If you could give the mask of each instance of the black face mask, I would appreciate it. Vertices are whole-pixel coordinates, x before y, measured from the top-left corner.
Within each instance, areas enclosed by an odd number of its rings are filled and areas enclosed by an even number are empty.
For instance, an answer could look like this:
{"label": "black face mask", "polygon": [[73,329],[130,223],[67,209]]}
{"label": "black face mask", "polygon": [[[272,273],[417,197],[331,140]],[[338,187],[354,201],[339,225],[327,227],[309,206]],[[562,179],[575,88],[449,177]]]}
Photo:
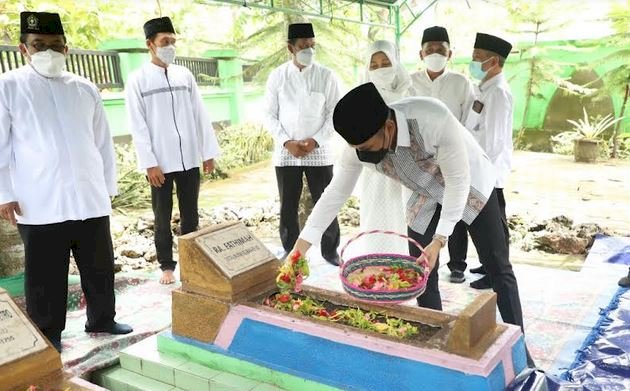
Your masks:
{"label": "black face mask", "polygon": [[356,152],[359,160],[363,162],[377,164],[381,162],[385,157],[388,151],[387,149],[383,149],[378,151],[361,151],[357,150]]}
{"label": "black face mask", "polygon": [[383,148],[377,151],[364,151],[356,150],[356,153],[359,160],[363,162],[377,164],[381,162],[385,157],[390,149],[386,145],[385,139],[384,137]]}

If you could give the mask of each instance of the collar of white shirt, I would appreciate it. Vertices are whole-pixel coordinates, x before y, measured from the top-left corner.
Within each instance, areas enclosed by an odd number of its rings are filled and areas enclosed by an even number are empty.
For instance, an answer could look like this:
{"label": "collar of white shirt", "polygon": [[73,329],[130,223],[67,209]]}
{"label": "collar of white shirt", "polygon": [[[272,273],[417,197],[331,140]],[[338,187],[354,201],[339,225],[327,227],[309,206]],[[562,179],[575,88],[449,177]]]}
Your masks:
{"label": "collar of white shirt", "polygon": [[442,74],[441,74],[433,80],[432,81],[428,73],[428,70],[426,69],[422,72],[424,75],[426,79],[426,81],[430,83],[439,81],[444,78],[446,77],[446,76],[449,72],[448,68],[445,68]]}
{"label": "collar of white shirt", "polygon": [[307,66],[301,70],[300,69],[293,61],[289,61],[288,70],[290,73],[305,74],[309,72],[314,68],[312,64],[308,66]]}
{"label": "collar of white shirt", "polygon": [[395,113],[396,122],[397,128],[397,144],[395,152],[397,152],[398,147],[410,147],[410,136],[406,117],[400,110],[393,109]]}
{"label": "collar of white shirt", "polygon": [[482,92],[487,90],[503,82],[505,79],[503,72],[502,72],[491,78],[492,79],[487,80],[479,85],[479,88]]}
{"label": "collar of white shirt", "polygon": [[160,66],[150,61],[149,61],[147,66],[150,71],[164,74],[165,70],[168,69]]}

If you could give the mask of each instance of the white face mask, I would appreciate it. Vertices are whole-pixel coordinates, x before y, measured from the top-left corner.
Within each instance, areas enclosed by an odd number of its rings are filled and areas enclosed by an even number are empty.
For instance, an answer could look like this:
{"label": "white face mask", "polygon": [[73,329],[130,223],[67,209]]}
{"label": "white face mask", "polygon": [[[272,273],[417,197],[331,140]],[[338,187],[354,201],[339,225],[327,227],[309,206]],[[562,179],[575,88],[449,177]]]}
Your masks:
{"label": "white face mask", "polygon": [[173,63],[175,59],[176,55],[176,50],[175,46],[171,45],[166,46],[162,47],[157,47],[156,50],[156,55],[161,61],[167,65],[169,65]]}
{"label": "white face mask", "polygon": [[439,72],[443,70],[446,66],[448,59],[447,57],[440,54],[435,53],[424,57],[423,61],[426,65],[427,69],[432,72]]}
{"label": "white face mask", "polygon": [[300,64],[304,66],[308,66],[312,64],[315,53],[315,49],[311,48],[307,48],[301,50],[296,53],[296,61]]}
{"label": "white face mask", "polygon": [[396,75],[394,68],[391,66],[389,67],[385,67],[369,71],[370,78],[377,88],[382,89],[391,89]]}
{"label": "white face mask", "polygon": [[49,49],[47,50],[29,54],[30,60],[29,62],[35,71],[41,75],[49,78],[60,77],[65,67],[65,55],[61,53]]}

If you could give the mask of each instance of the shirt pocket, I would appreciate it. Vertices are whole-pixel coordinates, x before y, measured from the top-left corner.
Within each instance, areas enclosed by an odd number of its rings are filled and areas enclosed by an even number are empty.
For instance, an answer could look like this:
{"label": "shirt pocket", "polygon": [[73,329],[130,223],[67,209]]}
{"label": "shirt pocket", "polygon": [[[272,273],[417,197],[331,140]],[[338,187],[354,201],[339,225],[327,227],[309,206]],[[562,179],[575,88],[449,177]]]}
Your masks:
{"label": "shirt pocket", "polygon": [[323,116],[323,111],[325,104],[326,98],[324,94],[319,92],[312,92],[305,95],[301,98],[302,100],[301,104],[302,114],[306,117],[315,118],[319,118]]}
{"label": "shirt pocket", "polygon": [[467,129],[471,131],[478,131],[479,129],[480,120],[481,114],[476,112],[472,107],[468,110],[468,113],[464,124]]}
{"label": "shirt pocket", "polygon": [[300,127],[302,129],[306,132],[309,137],[319,130],[325,121],[325,113],[324,113],[326,98],[323,93],[315,92],[311,92],[310,94],[306,94],[301,97],[300,108],[301,108],[299,117]]}

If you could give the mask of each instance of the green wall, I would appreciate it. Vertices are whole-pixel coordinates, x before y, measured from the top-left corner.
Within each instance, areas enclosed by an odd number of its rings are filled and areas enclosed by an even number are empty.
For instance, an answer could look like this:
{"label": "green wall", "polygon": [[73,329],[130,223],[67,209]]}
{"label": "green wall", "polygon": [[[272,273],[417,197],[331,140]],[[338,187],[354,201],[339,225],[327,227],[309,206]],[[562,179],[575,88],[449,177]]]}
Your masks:
{"label": "green wall", "polygon": [[[232,113],[233,102],[237,100],[235,94],[227,90],[216,88],[202,91],[202,97],[211,119],[214,122],[228,122],[235,123]],[[129,131],[127,127],[127,122],[124,93],[105,93],[103,99],[105,110],[110,127],[111,132],[113,137],[117,137],[129,135]],[[243,114],[236,123],[244,121],[256,121],[260,120],[260,107],[263,101],[263,92],[262,88],[246,87],[242,93]]]}
{"label": "green wall", "polygon": [[[541,58],[552,61],[558,66],[557,77],[569,79],[577,69],[582,68],[590,69],[600,76],[612,69],[622,64],[619,60],[613,61],[605,61],[603,60],[622,48],[607,46],[601,41],[566,41],[562,42],[551,42],[541,45]],[[521,57],[514,56],[506,68],[506,76],[511,79],[511,84],[515,98],[515,115],[514,128],[519,129],[523,126],[529,129],[542,129],[549,104],[558,90],[557,83],[543,83],[538,95],[529,97],[530,106],[527,118],[523,119],[527,94],[527,87],[531,56],[525,55]],[[622,97],[618,94],[610,94],[612,100],[615,116],[621,112]],[[625,121],[623,125],[625,131],[630,130],[629,122]]]}

